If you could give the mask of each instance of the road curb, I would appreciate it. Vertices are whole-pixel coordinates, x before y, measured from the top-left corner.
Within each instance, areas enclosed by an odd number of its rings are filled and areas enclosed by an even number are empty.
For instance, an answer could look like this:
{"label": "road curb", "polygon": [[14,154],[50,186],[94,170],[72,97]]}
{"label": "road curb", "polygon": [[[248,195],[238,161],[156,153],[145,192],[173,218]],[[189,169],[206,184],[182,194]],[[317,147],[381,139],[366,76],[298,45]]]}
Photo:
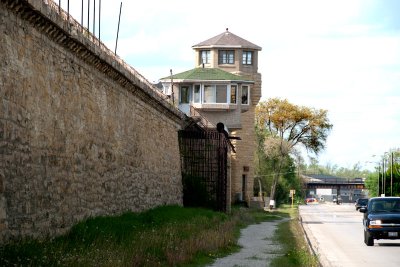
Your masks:
{"label": "road curb", "polygon": [[308,245],[309,251],[316,257],[318,261],[318,265],[319,267],[323,267],[322,263],[321,265],[321,260],[319,256],[313,247],[310,239],[305,229],[303,223],[302,218],[299,214],[299,222],[301,226],[301,228],[303,232],[304,237]]}

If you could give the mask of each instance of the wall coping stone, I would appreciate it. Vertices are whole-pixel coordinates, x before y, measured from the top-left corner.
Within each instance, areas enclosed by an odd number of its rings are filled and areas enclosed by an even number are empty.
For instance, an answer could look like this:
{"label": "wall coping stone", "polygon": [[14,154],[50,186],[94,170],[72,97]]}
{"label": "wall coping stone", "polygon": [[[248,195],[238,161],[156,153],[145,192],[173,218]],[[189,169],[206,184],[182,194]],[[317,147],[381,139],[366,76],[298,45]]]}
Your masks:
{"label": "wall coping stone", "polygon": [[60,8],[53,0],[0,0],[9,9],[16,13],[23,19],[34,25],[39,31],[48,36],[51,40],[73,52],[77,57],[102,72],[132,93],[148,103],[174,121],[182,126],[188,117],[176,107],[166,100],[168,97],[161,92],[142,75],[116,55],[101,42],[96,36],[91,33],[64,10]]}

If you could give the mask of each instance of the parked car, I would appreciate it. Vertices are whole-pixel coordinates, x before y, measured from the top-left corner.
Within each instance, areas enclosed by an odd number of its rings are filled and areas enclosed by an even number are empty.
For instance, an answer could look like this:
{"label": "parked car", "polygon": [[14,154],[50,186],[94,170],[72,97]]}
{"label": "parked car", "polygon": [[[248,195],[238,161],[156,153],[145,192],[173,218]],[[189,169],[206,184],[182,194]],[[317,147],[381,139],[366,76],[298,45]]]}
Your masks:
{"label": "parked car", "polygon": [[318,200],[316,198],[312,197],[309,197],[305,199],[305,204],[318,204]]}
{"label": "parked car", "polygon": [[362,207],[358,210],[364,213],[363,221],[364,233],[364,241],[367,246],[374,246],[374,239],[400,239],[400,197],[376,197],[371,199],[370,198],[366,207]]}
{"label": "parked car", "polygon": [[360,209],[362,207],[366,207],[368,202],[368,198],[358,198],[355,202],[355,206],[356,210]]}

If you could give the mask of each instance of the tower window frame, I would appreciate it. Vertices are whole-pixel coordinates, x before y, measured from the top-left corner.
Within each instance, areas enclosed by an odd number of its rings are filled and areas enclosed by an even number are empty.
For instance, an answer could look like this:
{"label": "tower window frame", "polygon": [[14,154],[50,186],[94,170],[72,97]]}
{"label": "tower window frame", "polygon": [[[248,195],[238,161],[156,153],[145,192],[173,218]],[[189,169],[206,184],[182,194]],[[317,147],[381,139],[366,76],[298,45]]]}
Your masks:
{"label": "tower window frame", "polygon": [[236,104],[237,102],[237,90],[238,86],[235,84],[234,84],[230,86],[230,104]]}
{"label": "tower window frame", "polygon": [[200,54],[199,61],[200,59],[200,64],[210,64],[211,62],[211,51],[209,50],[200,50]]}
{"label": "tower window frame", "polygon": [[242,64],[245,65],[253,65],[253,51],[243,51],[242,54]]}
{"label": "tower window frame", "polygon": [[249,105],[250,93],[250,86],[246,85],[242,85],[241,90],[241,104],[245,105]]}
{"label": "tower window frame", "polygon": [[234,64],[235,62],[235,51],[233,50],[219,50],[218,53],[218,64]]}
{"label": "tower window frame", "polygon": [[191,102],[192,98],[192,91],[191,86],[186,85],[182,85],[181,87],[180,85],[179,103],[182,104],[189,104]]}

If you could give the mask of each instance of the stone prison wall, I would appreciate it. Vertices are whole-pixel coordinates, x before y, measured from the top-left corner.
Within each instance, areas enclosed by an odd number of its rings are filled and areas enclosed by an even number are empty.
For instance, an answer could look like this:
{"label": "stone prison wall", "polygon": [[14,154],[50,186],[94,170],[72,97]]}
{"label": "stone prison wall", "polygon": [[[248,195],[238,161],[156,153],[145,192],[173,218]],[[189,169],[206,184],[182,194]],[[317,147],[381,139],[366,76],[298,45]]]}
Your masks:
{"label": "stone prison wall", "polygon": [[129,211],[140,211],[166,204],[182,204],[182,185],[177,132],[181,127],[185,116],[166,101],[147,80],[107,49],[95,38],[64,12],[60,12],[52,0],[0,0],[0,237],[2,242],[16,238],[54,236],[64,233],[75,223],[91,216],[120,214]]}

